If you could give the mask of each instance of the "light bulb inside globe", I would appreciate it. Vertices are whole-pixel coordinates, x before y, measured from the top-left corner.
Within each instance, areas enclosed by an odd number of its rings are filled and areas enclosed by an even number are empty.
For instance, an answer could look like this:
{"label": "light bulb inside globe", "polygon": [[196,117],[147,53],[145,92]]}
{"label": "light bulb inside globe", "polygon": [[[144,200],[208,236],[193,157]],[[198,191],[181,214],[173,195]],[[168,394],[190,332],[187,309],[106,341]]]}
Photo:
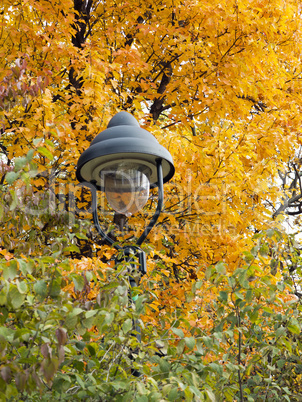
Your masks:
{"label": "light bulb inside globe", "polygon": [[142,165],[128,161],[121,162],[111,165],[109,169],[104,170],[100,172],[104,179],[104,186],[107,199],[110,206],[117,212],[129,217],[143,208],[149,197],[150,180],[149,182],[150,169],[144,165]]}

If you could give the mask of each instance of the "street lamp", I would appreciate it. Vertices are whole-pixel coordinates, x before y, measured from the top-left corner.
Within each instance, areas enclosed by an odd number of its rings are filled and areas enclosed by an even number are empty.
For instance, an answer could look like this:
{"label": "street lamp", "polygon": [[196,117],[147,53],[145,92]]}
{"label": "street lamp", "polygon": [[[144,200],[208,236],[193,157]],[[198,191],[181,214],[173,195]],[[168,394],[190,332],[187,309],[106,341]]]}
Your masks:
{"label": "street lamp", "polygon": [[[134,256],[138,257],[138,268],[142,276],[146,273],[146,261],[145,252],[139,248],[157,221],[163,206],[163,184],[172,178],[175,171],[172,158],[168,150],[161,146],[153,135],[140,127],[136,119],[129,113],[123,111],[116,114],[110,121],[106,130],[97,135],[87,150],[82,153],[78,161],[76,175],[79,181],[90,188],[92,195],[92,209],[94,225],[99,234],[119,251],[123,251],[126,261],[131,264],[131,268],[135,270]],[[104,232],[99,224],[97,210],[97,190],[105,191],[109,205],[117,212],[126,216],[130,216],[143,208],[149,197],[149,188],[158,187],[158,201],[156,211],[144,231],[138,239],[135,245],[122,247]],[[137,341],[141,341],[140,328],[136,320],[134,324]],[[131,274],[129,280],[131,288],[137,284]],[[136,370],[132,370],[133,375],[138,376],[141,374]]]}
{"label": "street lamp", "polygon": [[[99,234],[119,251],[122,251],[131,263],[133,254],[138,257],[140,271],[142,275],[146,273],[146,266],[145,253],[139,248],[157,221],[163,206],[163,184],[172,178],[175,171],[171,154],[162,146],[158,142],[152,134],[140,127],[136,119],[129,113],[123,111],[116,114],[110,121],[106,129],[96,136],[87,150],[82,153],[78,161],[76,175],[79,181],[90,188],[92,193],[92,208],[94,225]],[[157,208],[149,223],[137,241],[136,245],[123,247],[119,245],[100,228],[97,211],[97,190],[104,191],[110,206],[117,212],[126,216],[130,216],[143,208],[149,198],[149,188],[158,187],[158,201]],[[134,281],[130,279],[130,285],[134,286]]]}

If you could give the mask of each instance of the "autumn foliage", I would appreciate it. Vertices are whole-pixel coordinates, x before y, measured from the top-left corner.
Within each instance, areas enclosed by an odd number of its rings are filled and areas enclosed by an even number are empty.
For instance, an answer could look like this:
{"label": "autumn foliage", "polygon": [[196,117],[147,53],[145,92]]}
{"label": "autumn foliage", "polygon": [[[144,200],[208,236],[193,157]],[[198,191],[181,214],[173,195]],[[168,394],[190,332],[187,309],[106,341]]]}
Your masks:
{"label": "autumn foliage", "polygon": [[[0,270],[0,400],[119,400],[123,401],[172,400],[232,401],[301,400],[302,393],[300,261],[299,238],[285,232],[287,207],[295,208],[296,225],[300,220],[302,190],[301,179],[301,42],[302,38],[301,5],[295,0],[257,1],[178,0],[158,1],[46,0],[3,1],[0,6]],[[138,297],[133,306],[128,299],[129,283],[124,263],[114,266],[115,251],[100,238],[92,224],[90,191],[76,182],[75,169],[78,158],[98,133],[105,129],[111,117],[122,109],[131,113],[172,153],[176,170],[173,180],[165,186],[165,208],[145,245],[148,272],[134,292]],[[101,226],[122,244],[134,243],[155,210],[156,189],[144,210],[130,218],[121,227],[102,194],[98,195]],[[141,327],[142,343],[136,340],[133,321]]]}

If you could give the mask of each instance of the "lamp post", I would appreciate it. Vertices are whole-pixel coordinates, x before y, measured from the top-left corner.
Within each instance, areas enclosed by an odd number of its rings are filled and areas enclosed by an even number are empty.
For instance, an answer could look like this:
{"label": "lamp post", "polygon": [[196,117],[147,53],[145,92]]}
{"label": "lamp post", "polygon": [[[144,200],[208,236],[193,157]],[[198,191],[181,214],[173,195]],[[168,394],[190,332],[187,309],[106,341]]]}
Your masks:
{"label": "lamp post", "polygon": [[[163,184],[172,178],[175,171],[172,158],[168,150],[161,146],[153,135],[140,127],[136,119],[130,114],[124,111],[116,114],[110,121],[106,130],[97,135],[87,150],[82,153],[78,161],[76,175],[79,181],[90,188],[92,193],[92,208],[94,225],[101,237],[119,251],[123,251],[126,261],[131,264],[132,269],[136,269],[133,260],[134,256],[138,257],[138,264],[140,275],[146,274],[146,260],[145,253],[140,247],[157,221],[163,206]],[[135,245],[122,247],[103,231],[99,224],[97,209],[97,190],[105,191],[109,205],[117,212],[126,216],[130,216],[144,207],[148,199],[149,189],[158,186],[158,201],[156,211]],[[140,327],[134,321],[137,341],[141,342]],[[136,284],[131,274],[129,280],[131,288]],[[139,372],[132,370],[133,375],[140,376]]]}
{"label": "lamp post", "polygon": [[[140,127],[136,119],[129,113],[123,111],[116,114],[110,121],[106,129],[96,136],[87,150],[82,153],[78,161],[76,175],[79,181],[90,188],[92,193],[92,206],[94,226],[103,239],[120,251],[124,251],[126,258],[131,261],[131,254],[137,255],[139,262],[139,268],[142,275],[146,273],[146,265],[145,254],[140,247],[157,221],[163,206],[163,184],[172,178],[175,171],[172,157],[168,150],[161,146],[153,135]],[[118,213],[129,216],[142,209],[148,199],[150,189],[158,186],[158,202],[156,211],[135,245],[122,247],[118,244],[102,230],[99,224],[97,210],[97,190],[105,191],[109,205]],[[134,285],[130,277],[130,285]]]}

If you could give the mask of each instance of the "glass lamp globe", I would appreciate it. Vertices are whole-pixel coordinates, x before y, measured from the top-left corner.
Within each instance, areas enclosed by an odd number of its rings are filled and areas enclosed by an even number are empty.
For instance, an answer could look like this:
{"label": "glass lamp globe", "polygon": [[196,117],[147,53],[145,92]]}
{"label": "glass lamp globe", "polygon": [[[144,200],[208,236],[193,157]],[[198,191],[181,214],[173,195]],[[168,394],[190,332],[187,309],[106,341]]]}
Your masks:
{"label": "glass lamp globe", "polygon": [[145,165],[129,161],[121,161],[101,171],[100,174],[104,183],[104,188],[109,205],[117,212],[128,217],[142,209],[148,200],[149,196],[150,182],[149,178],[151,172],[149,168]]}

